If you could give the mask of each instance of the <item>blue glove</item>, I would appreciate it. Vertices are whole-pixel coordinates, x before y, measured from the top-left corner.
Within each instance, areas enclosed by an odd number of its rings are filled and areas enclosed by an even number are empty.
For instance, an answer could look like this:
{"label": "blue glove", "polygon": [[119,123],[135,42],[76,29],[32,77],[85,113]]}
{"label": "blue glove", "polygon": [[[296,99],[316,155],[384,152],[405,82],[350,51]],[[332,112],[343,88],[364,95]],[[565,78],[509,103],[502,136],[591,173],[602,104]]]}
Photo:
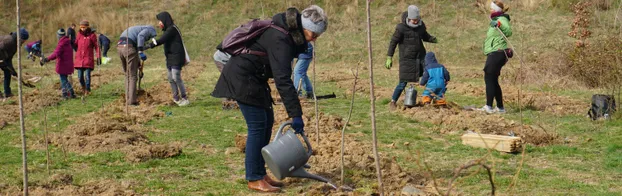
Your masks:
{"label": "blue glove", "polygon": [[492,27],[496,27],[500,26],[500,23],[498,21],[494,20],[493,19],[490,23],[491,28]]}
{"label": "blue glove", "polygon": [[147,60],[147,56],[142,52],[139,53],[140,58],[142,61],[146,61]]}
{"label": "blue glove", "polygon": [[299,134],[303,134],[304,132],[304,123],[302,117],[293,117],[292,123],[292,127],[295,131],[295,133]]}

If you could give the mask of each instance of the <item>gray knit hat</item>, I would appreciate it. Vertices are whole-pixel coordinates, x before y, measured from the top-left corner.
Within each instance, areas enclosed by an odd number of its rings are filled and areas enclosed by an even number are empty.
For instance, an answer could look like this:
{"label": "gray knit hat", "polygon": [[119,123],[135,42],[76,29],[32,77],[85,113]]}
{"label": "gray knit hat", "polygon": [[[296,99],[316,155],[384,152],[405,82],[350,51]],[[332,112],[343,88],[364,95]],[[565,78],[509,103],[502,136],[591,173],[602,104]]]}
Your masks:
{"label": "gray knit hat", "polygon": [[303,28],[318,34],[322,34],[327,29],[328,23],[328,19],[322,8],[316,5],[312,5],[302,11],[302,15],[301,20]]}
{"label": "gray knit hat", "polygon": [[409,7],[408,5],[408,14],[407,18],[410,19],[419,19],[421,18],[420,13],[420,11],[418,7],[414,5],[410,5]]}
{"label": "gray knit hat", "polygon": [[62,28],[61,28],[57,31],[57,35],[60,36],[65,36],[66,34],[65,30]]}

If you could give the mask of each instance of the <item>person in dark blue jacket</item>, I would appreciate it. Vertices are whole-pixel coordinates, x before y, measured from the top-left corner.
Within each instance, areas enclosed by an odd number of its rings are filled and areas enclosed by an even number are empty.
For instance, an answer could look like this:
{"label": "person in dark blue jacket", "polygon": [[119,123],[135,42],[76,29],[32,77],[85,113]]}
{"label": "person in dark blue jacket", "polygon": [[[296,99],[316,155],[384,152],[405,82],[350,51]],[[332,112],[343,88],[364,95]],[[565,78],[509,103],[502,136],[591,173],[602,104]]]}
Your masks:
{"label": "person in dark blue jacket", "polygon": [[425,57],[425,64],[424,73],[420,83],[421,86],[425,86],[425,89],[423,93],[423,98],[422,102],[425,104],[431,104],[434,98],[436,104],[441,105],[445,105],[446,103],[444,96],[446,90],[446,86],[450,80],[450,74],[445,67],[441,64],[439,64],[433,52],[428,52]]}
{"label": "person in dark blue jacket", "polygon": [[75,53],[76,50],[77,52],[77,45],[75,43],[76,38],[75,29],[76,25],[77,24],[73,23],[67,29],[66,33],[69,38],[70,38],[72,47]]}
{"label": "person in dark blue jacket", "polygon": [[101,47],[100,51],[102,52],[102,56],[104,57],[108,57],[107,54],[107,53],[110,48],[110,42],[109,38],[104,35],[103,33],[100,33],[98,40],[99,42],[99,46]]}
{"label": "person in dark blue jacket", "polygon": [[[309,42],[307,46],[306,52],[302,53],[298,55],[298,59],[295,66],[294,73],[294,85],[296,89],[299,93],[298,97],[302,96],[302,89],[304,89],[306,93],[306,99],[313,99],[314,96],[313,91],[313,87],[311,82],[307,74],[308,69],[313,57],[313,45]],[[302,85],[299,84],[302,82]]]}

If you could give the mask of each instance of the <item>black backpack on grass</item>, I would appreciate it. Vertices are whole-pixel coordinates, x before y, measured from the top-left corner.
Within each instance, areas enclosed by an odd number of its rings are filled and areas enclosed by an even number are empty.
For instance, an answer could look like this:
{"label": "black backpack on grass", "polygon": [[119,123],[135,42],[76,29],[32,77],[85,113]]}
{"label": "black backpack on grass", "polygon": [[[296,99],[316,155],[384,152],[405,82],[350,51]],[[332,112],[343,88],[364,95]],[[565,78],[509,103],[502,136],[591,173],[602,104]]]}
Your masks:
{"label": "black backpack on grass", "polygon": [[588,115],[592,120],[596,120],[600,118],[610,118],[612,115],[616,110],[616,106],[615,99],[613,96],[600,94],[596,94],[592,96],[592,101],[590,110],[588,111]]}

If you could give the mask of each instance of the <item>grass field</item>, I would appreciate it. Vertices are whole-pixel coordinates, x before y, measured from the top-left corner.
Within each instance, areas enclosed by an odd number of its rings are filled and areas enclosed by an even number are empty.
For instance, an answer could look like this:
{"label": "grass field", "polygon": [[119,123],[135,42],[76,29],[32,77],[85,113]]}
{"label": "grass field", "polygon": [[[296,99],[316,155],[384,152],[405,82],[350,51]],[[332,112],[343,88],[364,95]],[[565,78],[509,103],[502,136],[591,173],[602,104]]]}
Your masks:
{"label": "grass field", "polygon": [[[44,38],[45,52],[52,51],[55,29],[86,18],[114,41],[128,24],[156,24],[155,15],[160,11],[169,11],[182,31],[193,62],[183,72],[191,103],[189,107],[177,107],[171,104],[161,47],[148,51],[143,86],[148,94],[142,97],[146,104],[131,108],[128,118],[123,105],[123,78],[115,46],[108,52],[113,61],[94,72],[102,75],[93,79],[97,87],[89,98],[64,101],[50,98],[58,93],[54,88],[58,80],[50,63],[42,68],[27,61],[24,71],[29,76],[43,76],[36,88],[23,91],[34,100],[27,102],[26,124],[30,189],[33,195],[127,195],[134,194],[165,195],[251,195],[244,179],[244,155],[236,150],[234,136],[247,132],[240,110],[222,111],[219,99],[209,96],[219,75],[211,59],[215,47],[228,31],[251,18],[267,18],[289,6],[306,7],[309,1],[207,1],[195,0],[131,1],[127,22],[128,2],[123,0],[43,1],[22,2],[22,22],[31,32],[31,40]],[[455,168],[471,160],[482,158],[493,168],[498,195],[620,195],[622,191],[622,123],[619,116],[609,121],[592,121],[585,117],[592,94],[611,92],[606,89],[589,88],[570,77],[551,71],[565,66],[563,51],[573,46],[574,39],[567,35],[574,16],[567,7],[569,1],[527,0],[510,2],[514,35],[510,39],[525,62],[522,66],[516,57],[503,69],[501,83],[509,110],[507,114],[495,115],[446,109],[420,108],[390,112],[387,105],[396,83],[397,67],[387,70],[383,68],[388,43],[401,14],[410,2],[398,0],[372,1],[372,28],[379,150],[387,165],[399,165],[399,172],[394,168],[385,168],[385,191],[398,193],[404,185],[410,184],[433,195],[440,194],[433,186],[435,180],[439,190],[445,193]],[[316,114],[328,123],[320,125],[322,132],[317,157],[311,159],[313,170],[339,182],[338,153],[338,135],[347,115],[353,79],[351,72],[360,60],[361,70],[352,118],[346,129],[348,161],[371,155],[370,103],[366,45],[364,1],[316,1],[330,16],[329,30],[316,42],[317,64],[316,94],[321,95],[335,92],[338,98],[319,101],[321,114],[313,113],[313,104],[304,104],[308,131],[315,138],[314,119]],[[482,68],[485,60],[481,50],[487,23],[487,15],[476,6],[476,1],[417,0],[430,34],[439,37],[440,44],[426,44],[427,50],[436,52],[440,62],[447,66],[452,75],[447,98],[461,106],[481,107],[484,103]],[[0,195],[17,195],[21,189],[21,153],[18,114],[3,114],[11,118],[0,132]],[[512,129],[527,140],[524,156],[472,148],[461,144],[460,136],[470,130],[485,133],[506,134]],[[610,10],[593,9],[592,39],[596,40],[608,35],[620,35],[619,2],[610,1]],[[346,166],[346,184],[355,188],[353,195],[367,195],[376,193],[375,169],[355,163]],[[462,173],[452,193],[464,195],[486,195],[491,193],[487,175],[483,170],[471,169]],[[340,192],[328,192],[319,182],[289,179],[282,195],[344,194]],[[2,5],[1,34],[15,28],[14,1]],[[47,173],[44,133],[46,126],[51,138],[50,153],[52,163]],[[0,112],[15,112],[17,102],[15,98],[0,104]],[[283,121],[283,106],[276,106],[278,121]],[[135,154],[146,150],[148,157]],[[516,76],[525,77],[522,85]]]}

